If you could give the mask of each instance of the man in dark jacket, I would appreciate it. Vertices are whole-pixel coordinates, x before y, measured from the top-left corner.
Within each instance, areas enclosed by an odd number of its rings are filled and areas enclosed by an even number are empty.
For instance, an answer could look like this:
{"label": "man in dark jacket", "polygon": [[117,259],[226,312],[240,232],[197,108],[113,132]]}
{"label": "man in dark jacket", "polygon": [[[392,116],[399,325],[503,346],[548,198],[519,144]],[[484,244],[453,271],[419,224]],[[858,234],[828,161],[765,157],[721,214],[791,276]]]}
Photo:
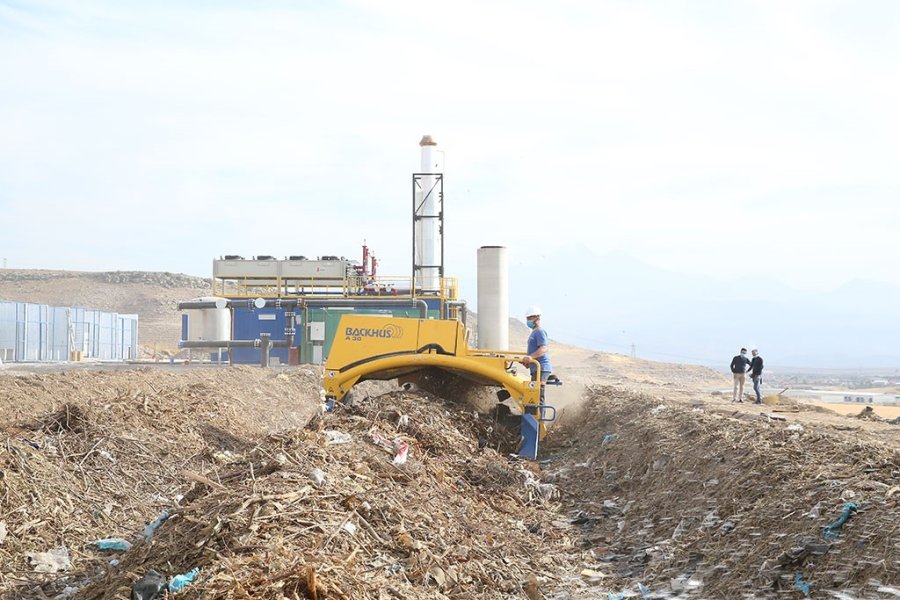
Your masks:
{"label": "man in dark jacket", "polygon": [[750,370],[749,372],[753,382],[753,388],[756,395],[756,404],[762,404],[760,387],[762,382],[761,376],[763,369],[763,360],[759,354],[757,349],[752,349],[752,359],[750,363]]}
{"label": "man in dark jacket", "polygon": [[741,347],[740,354],[735,356],[731,362],[730,368],[733,375],[734,381],[733,402],[743,402],[743,390],[747,369],[751,364],[750,360],[746,357],[747,349]]}

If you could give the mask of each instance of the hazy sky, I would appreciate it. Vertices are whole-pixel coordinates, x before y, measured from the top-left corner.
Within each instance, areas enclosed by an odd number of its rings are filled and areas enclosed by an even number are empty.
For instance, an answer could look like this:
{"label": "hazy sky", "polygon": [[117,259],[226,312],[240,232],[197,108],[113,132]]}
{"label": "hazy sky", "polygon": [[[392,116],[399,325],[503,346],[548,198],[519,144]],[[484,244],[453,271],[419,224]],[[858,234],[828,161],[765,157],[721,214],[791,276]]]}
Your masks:
{"label": "hazy sky", "polygon": [[891,1],[447,2],[124,2],[0,1],[0,253],[10,267],[33,268],[168,270],[209,276],[211,257],[222,254],[356,254],[364,238],[381,258],[384,272],[407,275],[410,268],[410,173],[418,169],[418,139],[431,133],[445,154],[448,270],[471,282],[478,245],[506,244],[515,263],[577,243],[598,254],[623,253],[664,269],[725,279],[764,275],[806,290],[826,290],[858,277],[900,284],[900,168],[900,3]]}

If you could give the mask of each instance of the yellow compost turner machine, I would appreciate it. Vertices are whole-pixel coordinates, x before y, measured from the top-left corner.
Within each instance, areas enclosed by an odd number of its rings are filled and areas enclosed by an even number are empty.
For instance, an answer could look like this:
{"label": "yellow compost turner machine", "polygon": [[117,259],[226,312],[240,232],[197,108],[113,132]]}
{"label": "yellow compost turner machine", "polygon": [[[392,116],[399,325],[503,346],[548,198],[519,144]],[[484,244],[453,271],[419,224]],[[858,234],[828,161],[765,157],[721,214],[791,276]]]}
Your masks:
{"label": "yellow compost turner machine", "polygon": [[545,423],[555,420],[555,407],[541,404],[540,386],[535,382],[517,377],[513,371],[513,365],[525,356],[520,353],[472,349],[468,347],[466,326],[456,320],[432,320],[349,314],[342,316],[325,365],[324,386],[329,405],[341,400],[356,383],[369,379],[384,380],[402,377],[429,368],[436,368],[461,376],[478,384],[503,387],[497,397],[514,399],[522,414],[519,456],[536,460],[540,442],[546,434]]}

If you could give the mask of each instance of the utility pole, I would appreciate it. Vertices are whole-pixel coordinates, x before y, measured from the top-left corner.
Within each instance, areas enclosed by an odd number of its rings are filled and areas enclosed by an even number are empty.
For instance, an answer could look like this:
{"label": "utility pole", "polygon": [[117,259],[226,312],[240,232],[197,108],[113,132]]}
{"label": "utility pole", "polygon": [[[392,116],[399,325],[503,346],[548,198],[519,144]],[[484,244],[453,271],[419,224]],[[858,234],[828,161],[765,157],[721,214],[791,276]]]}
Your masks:
{"label": "utility pole", "polygon": [[631,356],[632,358],[636,358],[636,347],[634,343],[632,343],[631,346]]}

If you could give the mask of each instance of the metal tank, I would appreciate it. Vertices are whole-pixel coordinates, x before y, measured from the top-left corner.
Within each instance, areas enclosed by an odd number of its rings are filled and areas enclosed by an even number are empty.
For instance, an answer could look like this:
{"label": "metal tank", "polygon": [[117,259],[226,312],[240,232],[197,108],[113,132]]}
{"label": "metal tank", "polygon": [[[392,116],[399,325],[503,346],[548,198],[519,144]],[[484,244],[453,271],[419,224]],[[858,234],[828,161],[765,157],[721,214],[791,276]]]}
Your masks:
{"label": "metal tank", "polygon": [[215,308],[190,309],[185,311],[187,318],[187,341],[215,341],[231,339],[231,312],[227,307],[227,299],[215,297],[204,297],[193,300],[195,301],[215,303]]}

